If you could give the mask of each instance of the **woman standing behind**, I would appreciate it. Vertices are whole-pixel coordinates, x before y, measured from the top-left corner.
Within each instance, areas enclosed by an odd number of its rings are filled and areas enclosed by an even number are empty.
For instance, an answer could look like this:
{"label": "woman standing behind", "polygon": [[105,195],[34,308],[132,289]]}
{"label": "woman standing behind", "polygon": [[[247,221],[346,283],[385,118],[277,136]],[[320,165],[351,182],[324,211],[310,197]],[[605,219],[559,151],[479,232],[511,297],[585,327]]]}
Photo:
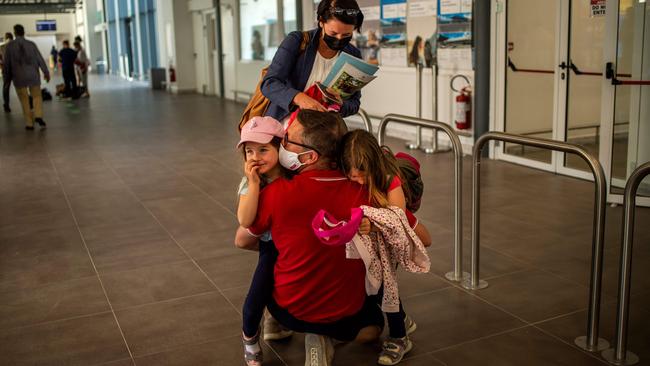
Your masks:
{"label": "woman standing behind", "polygon": [[[292,32],[283,40],[274,57],[261,86],[261,92],[271,102],[265,114],[283,122],[295,108],[326,111],[320,103],[303,92],[315,83],[324,80],[342,51],[360,59],[361,55],[359,50],[350,44],[354,30],[360,30],[363,20],[363,16],[358,5],[355,0],[323,0],[319,3],[317,12],[318,28],[308,31],[308,42],[303,52],[301,45],[303,41],[303,32]],[[358,113],[361,93],[357,92],[345,100],[340,111],[343,117]]]}

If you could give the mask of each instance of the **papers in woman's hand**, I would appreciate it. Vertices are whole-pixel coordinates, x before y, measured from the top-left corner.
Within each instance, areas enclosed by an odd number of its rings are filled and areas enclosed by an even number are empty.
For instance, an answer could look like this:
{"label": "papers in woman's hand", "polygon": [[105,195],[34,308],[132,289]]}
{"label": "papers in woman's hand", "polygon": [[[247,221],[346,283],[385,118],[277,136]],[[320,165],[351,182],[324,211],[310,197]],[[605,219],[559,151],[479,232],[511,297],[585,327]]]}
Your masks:
{"label": "papers in woman's hand", "polygon": [[343,99],[347,99],[353,94],[361,89],[377,77],[373,75],[378,71],[378,66],[367,63],[351,55],[342,52],[333,66],[330,72],[322,84],[327,87],[331,88],[339,93]]}

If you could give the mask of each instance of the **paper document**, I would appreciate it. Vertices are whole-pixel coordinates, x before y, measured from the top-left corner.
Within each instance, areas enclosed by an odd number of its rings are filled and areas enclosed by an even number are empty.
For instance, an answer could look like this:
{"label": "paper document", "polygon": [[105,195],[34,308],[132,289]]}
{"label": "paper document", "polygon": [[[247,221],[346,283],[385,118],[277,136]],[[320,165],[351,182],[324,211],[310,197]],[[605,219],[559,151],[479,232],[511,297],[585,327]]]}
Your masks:
{"label": "paper document", "polygon": [[350,55],[346,53],[341,53],[328,75],[324,80],[323,85],[339,93],[343,99],[349,98],[353,94],[358,91],[377,77],[373,75],[378,71],[378,66],[367,63],[362,60]]}

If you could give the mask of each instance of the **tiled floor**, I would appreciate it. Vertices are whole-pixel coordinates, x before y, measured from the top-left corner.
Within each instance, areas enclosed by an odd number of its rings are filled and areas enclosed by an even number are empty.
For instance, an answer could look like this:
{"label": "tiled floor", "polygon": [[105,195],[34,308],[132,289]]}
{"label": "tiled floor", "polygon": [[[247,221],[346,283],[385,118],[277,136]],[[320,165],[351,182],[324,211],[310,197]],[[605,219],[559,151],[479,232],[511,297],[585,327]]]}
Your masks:
{"label": "tiled floor", "polygon": [[[241,175],[235,124],[242,106],[199,95],[171,95],[109,77],[93,79],[92,99],[72,102],[53,101],[45,103],[47,130],[26,132],[19,112],[0,116],[0,365],[243,365],[239,335],[241,306],[257,256],[233,248],[235,190]],[[573,338],[585,333],[590,261],[593,184],[500,162],[486,161],[483,171],[481,274],[491,283],[489,288],[470,293],[442,277],[451,267],[453,215],[450,155],[418,156],[424,167],[426,193],[419,217],[433,232],[432,273],[424,275],[403,274],[400,283],[406,309],[419,325],[412,338],[416,346],[402,365],[604,365],[599,355],[586,353],[573,346]],[[641,364],[650,366],[650,209],[638,209],[629,348],[641,356]],[[601,332],[610,341],[613,337],[621,213],[621,207],[608,207]],[[303,338],[297,334],[291,341],[266,344],[267,365],[303,365]],[[374,365],[379,345],[338,345],[335,361],[336,365]],[[465,265],[469,264],[470,163],[465,165]]]}

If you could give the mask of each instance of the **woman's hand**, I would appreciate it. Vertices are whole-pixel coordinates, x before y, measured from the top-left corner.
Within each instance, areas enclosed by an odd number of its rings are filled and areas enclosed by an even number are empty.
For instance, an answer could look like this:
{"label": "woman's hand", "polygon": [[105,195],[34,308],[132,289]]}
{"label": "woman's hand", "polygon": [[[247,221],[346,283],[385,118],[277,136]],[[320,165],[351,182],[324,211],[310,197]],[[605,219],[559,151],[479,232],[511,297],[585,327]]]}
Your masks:
{"label": "woman's hand", "polygon": [[246,161],[244,167],[244,173],[248,180],[249,185],[260,185],[261,181],[258,171],[259,171],[259,163],[255,160],[251,159]]}
{"label": "woman's hand", "polygon": [[323,106],[317,101],[306,94],[301,92],[296,95],[293,100],[293,103],[301,109],[309,109],[324,112],[328,110]]}

